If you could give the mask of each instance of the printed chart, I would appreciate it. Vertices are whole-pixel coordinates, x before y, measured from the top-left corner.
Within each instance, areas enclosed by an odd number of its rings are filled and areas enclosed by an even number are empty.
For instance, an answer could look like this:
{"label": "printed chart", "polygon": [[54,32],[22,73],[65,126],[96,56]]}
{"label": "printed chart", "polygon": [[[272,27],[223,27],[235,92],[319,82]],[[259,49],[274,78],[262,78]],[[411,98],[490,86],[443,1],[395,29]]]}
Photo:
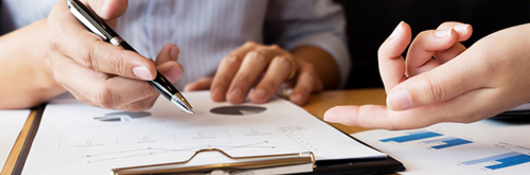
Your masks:
{"label": "printed chart", "polygon": [[[524,138],[515,131],[520,126],[522,130],[523,125],[519,126],[507,126],[495,123],[491,121],[485,121],[469,125],[459,124],[440,124],[419,130],[399,131],[373,130],[355,134],[353,136],[368,143],[404,163],[407,170],[401,174],[527,174],[530,167],[530,142],[523,140],[528,140],[528,138]],[[489,128],[494,126],[499,128]]]}
{"label": "printed chart", "polygon": [[[231,105],[227,102],[217,103],[212,101],[208,92],[194,92],[185,95],[196,111],[196,115],[190,115],[176,107],[164,98],[160,98],[152,109],[140,112],[130,112],[98,108],[73,100],[54,101],[47,105],[22,174],[80,174],[107,174],[113,168],[186,161],[199,150],[208,149],[217,149],[222,150],[232,157],[242,157],[293,153],[312,152],[317,160],[356,158],[377,158],[387,156],[352,139],[306,112],[297,106],[283,99],[275,99],[265,104],[257,105],[253,104]],[[207,152],[205,158],[191,161],[186,166],[204,165],[214,163],[228,163],[227,157],[212,157]]]}

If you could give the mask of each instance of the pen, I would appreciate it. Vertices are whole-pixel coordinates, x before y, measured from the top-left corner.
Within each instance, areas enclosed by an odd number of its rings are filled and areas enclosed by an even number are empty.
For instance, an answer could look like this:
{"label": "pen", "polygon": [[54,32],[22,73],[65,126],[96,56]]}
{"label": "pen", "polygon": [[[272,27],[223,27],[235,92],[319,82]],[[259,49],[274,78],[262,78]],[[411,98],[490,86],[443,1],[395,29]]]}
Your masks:
{"label": "pen", "polygon": [[[103,40],[117,46],[119,46],[126,50],[138,52],[133,48],[124,40],[113,30],[100,18],[89,8],[82,3],[78,0],[66,0],[70,10],[73,15],[87,28],[93,33],[99,37]],[[147,82],[152,86],[161,94],[167,99],[180,108],[186,112],[190,114],[194,114],[193,108],[180,92],[163,76],[157,70],[157,75],[155,79]]]}

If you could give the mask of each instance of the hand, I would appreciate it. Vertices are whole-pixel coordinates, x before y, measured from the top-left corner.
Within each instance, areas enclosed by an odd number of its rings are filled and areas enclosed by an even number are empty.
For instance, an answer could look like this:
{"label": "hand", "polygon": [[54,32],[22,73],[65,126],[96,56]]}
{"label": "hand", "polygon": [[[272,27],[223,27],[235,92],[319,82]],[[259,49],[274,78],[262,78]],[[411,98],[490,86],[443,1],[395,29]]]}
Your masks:
{"label": "hand", "polygon": [[[521,89],[518,83],[507,81],[512,74],[522,78],[527,75],[529,71],[519,71],[517,64],[530,65],[529,61],[516,61],[523,48],[514,48],[510,46],[512,42],[521,40],[512,33],[505,31],[489,36],[481,40],[468,50],[458,42],[463,41],[470,37],[472,30],[469,25],[450,22],[441,25],[437,31],[427,31],[419,34],[409,49],[406,65],[401,55],[410,41],[410,26],[401,22],[391,36],[384,42],[379,51],[379,58],[381,74],[388,94],[387,101],[389,107],[373,105],[335,107],[327,111],[325,115],[325,120],[351,125],[372,128],[399,129],[406,129],[419,128],[442,122],[460,122],[465,123],[477,121],[486,118],[527,101],[529,97],[514,97],[521,96]],[[514,32],[521,34],[521,28]],[[409,74],[408,79],[403,73]],[[432,55],[436,59],[431,59]]]}
{"label": "hand", "polygon": [[[178,48],[173,45],[167,45],[163,48],[154,62],[134,52],[125,50],[120,47],[104,42],[84,27],[70,12],[65,2],[61,1],[53,7],[48,19],[48,41],[49,49],[48,56],[46,61],[50,67],[57,82],[70,92],[78,99],[88,104],[105,108],[139,111],[149,108],[153,105],[159,93],[145,81],[154,79],[157,69],[171,81],[174,82],[179,79],[183,72],[180,64],[176,62],[178,55]],[[85,4],[90,7],[112,27],[116,26],[118,17],[125,13],[128,0],[108,0],[104,1],[92,0]]]}
{"label": "hand", "polygon": [[[214,78],[203,78],[193,83],[187,85],[185,89],[187,91],[211,89],[211,96],[214,101],[218,102],[226,100],[231,103],[236,104],[244,102],[251,88],[256,85],[254,89],[249,96],[251,102],[256,103],[265,103],[273,96],[283,83],[287,83],[294,86],[292,93],[289,98],[294,104],[302,105],[306,102],[310,94],[316,92],[321,92],[323,89],[323,84],[316,70],[312,64],[305,60],[299,58],[275,45],[271,46],[260,45],[252,42],[248,42],[225,57],[221,62]],[[290,79],[288,79],[294,68],[295,76]]]}

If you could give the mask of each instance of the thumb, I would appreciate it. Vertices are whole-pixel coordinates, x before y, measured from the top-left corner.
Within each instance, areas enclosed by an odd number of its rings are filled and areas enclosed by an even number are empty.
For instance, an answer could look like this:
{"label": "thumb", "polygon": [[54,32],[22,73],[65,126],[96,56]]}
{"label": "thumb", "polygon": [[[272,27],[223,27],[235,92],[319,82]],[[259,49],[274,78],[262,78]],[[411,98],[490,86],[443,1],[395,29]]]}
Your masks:
{"label": "thumb", "polygon": [[128,4],[128,0],[85,0],[87,5],[100,17],[104,20],[112,27],[116,27],[117,23],[117,18],[121,16],[126,12]]}
{"label": "thumb", "polygon": [[389,91],[387,98],[387,104],[390,109],[396,111],[404,110],[442,102],[460,95],[477,88],[483,83],[479,82],[484,79],[479,72],[479,70],[474,69],[466,63],[459,62],[458,57],[453,60],[445,64],[411,78],[399,84]]}

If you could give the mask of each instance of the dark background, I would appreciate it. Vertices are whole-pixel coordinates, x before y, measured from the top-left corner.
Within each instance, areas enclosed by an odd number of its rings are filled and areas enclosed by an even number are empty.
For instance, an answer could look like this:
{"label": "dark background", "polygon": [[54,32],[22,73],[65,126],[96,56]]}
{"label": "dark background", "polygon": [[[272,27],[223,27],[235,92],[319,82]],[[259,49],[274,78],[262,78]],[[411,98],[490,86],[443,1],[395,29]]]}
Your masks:
{"label": "dark background", "polygon": [[347,27],[348,41],[351,58],[351,70],[349,79],[346,89],[363,88],[383,87],[379,74],[377,63],[377,51],[380,45],[390,34],[400,21],[404,21],[412,26],[413,37],[423,30],[435,29],[440,24],[445,21],[458,21],[471,24],[474,30],[472,37],[463,44],[469,46],[479,39],[493,32],[509,27],[530,22],[530,0],[420,0],[333,0],[343,5],[348,24]]}

